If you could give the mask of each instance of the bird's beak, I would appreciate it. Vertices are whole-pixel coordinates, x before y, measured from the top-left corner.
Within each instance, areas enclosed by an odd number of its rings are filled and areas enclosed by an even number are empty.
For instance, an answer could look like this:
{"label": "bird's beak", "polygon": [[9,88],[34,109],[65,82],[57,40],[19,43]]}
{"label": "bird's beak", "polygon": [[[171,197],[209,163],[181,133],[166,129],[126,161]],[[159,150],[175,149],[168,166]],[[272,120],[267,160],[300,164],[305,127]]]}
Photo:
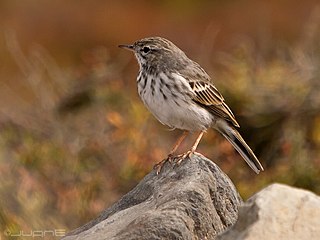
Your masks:
{"label": "bird's beak", "polygon": [[134,51],[134,49],[133,45],[119,45],[118,47],[126,49],[132,51]]}

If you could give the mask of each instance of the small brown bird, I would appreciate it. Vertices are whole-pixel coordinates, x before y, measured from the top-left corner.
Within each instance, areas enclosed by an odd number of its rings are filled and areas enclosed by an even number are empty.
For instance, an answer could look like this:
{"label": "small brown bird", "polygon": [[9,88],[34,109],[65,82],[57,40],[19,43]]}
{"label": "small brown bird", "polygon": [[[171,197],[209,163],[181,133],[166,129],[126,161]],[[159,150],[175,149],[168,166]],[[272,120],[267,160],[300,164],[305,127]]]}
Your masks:
{"label": "small brown bird", "polygon": [[[178,163],[195,152],[198,145],[205,131],[209,128],[214,128],[226,138],[240,154],[251,168],[257,173],[264,170],[254,153],[246,143],[237,130],[239,125],[230,109],[226,104],[223,97],[211,81],[209,75],[201,68],[199,64],[188,58],[184,52],[168,40],[160,37],[150,37],[136,41],[131,45],[119,45],[119,47],[133,51],[136,57],[140,67],[137,79],[138,92],[143,102],[148,109],[161,123],[170,127],[184,130],[183,134],[178,140],[169,154],[168,157],[156,165],[158,174],[163,164],[174,159],[178,159]],[[180,144],[190,131],[199,131],[200,133],[190,151],[175,157],[174,155]]]}

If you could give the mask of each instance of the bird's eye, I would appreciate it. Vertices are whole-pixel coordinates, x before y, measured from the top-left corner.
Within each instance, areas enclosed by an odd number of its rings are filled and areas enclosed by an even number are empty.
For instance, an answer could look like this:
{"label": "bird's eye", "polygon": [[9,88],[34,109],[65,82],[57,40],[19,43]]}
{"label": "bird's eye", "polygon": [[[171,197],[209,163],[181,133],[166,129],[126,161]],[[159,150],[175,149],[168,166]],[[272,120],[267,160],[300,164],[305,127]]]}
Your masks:
{"label": "bird's eye", "polygon": [[142,51],[145,53],[148,53],[150,50],[150,48],[148,47],[143,47]]}

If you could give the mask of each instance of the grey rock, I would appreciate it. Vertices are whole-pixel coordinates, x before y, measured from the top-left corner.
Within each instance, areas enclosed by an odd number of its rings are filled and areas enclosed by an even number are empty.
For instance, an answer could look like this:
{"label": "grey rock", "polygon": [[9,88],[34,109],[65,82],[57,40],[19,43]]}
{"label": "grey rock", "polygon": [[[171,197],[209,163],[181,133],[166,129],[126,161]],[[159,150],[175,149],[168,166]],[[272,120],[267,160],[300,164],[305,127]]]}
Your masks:
{"label": "grey rock", "polygon": [[295,188],[280,184],[272,184],[252,197],[240,207],[238,220],[234,226],[224,233],[220,235],[217,239],[222,240],[271,240],[282,240],[286,239],[295,240],[316,240],[320,239],[320,197],[311,192],[304,190]]}
{"label": "grey rock", "polygon": [[93,239],[97,240],[104,239],[124,239],[128,240],[133,239],[213,239],[236,222],[238,214],[238,208],[242,201],[231,180],[211,161],[199,154],[195,154],[189,159],[184,160],[179,166],[173,165],[166,163],[159,175],[153,170],[133,189],[112,206],[104,211],[98,218],[73,231],[67,236],[63,238],[65,240],[80,239]]}

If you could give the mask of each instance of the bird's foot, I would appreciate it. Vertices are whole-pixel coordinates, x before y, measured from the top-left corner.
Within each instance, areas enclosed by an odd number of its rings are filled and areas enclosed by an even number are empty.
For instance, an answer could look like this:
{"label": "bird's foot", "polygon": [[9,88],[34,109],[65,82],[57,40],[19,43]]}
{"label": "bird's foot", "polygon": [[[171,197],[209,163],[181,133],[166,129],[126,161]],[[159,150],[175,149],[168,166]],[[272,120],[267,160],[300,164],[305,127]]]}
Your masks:
{"label": "bird's foot", "polygon": [[164,159],[155,165],[155,166],[152,168],[156,170],[157,176],[160,173],[165,163],[168,162],[171,164],[178,165],[180,165],[182,161],[189,158],[194,154],[197,152],[190,150],[182,154],[175,156],[172,154],[170,154]]}
{"label": "bird's foot", "polygon": [[162,168],[166,162],[169,162],[171,165],[175,158],[172,154],[170,154],[167,156],[168,157],[164,159],[158,163],[154,165],[153,169],[155,169],[158,176],[159,172],[160,173]]}
{"label": "bird's foot", "polygon": [[178,155],[174,157],[175,164],[180,165],[182,161],[186,159],[191,157],[192,154],[194,154],[194,151],[190,150],[182,154]]}

